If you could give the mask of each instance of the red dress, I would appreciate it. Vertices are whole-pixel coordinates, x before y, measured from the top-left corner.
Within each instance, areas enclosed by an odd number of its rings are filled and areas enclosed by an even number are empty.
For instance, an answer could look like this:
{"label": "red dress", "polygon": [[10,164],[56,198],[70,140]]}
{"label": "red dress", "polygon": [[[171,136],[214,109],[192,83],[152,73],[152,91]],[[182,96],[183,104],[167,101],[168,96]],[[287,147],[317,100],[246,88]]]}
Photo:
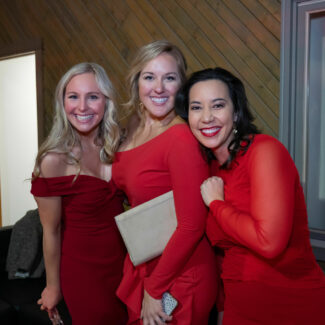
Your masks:
{"label": "red dress", "polygon": [[177,299],[179,303],[174,312],[172,324],[197,325],[207,324],[209,313],[215,301],[217,290],[217,270],[214,254],[204,234],[207,211],[200,194],[200,185],[208,177],[209,169],[202,156],[197,142],[186,124],[180,124],[171,127],[163,133],[149,141],[133,149],[117,153],[112,171],[114,182],[127,194],[130,204],[134,207],[169,191],[173,189],[178,223],[177,229],[172,236],[161,256],[141,265],[134,267],[128,255],[125,261],[123,278],[117,292],[122,301],[128,306],[129,316],[129,323],[139,323],[144,288],[153,298],[161,299],[163,292],[168,291]]}
{"label": "red dress", "polygon": [[115,292],[122,275],[123,261],[125,257],[125,248],[115,223],[114,216],[123,211],[122,203],[123,199],[121,192],[117,190],[113,182],[107,182],[93,176],[81,175],[73,182],[75,175],[61,177],[43,178],[39,177],[32,181],[31,193],[38,197],[62,196],[62,239],[60,277],[62,292],[74,325],[105,325],[109,324],[116,325],[126,324],[127,318],[126,308],[116,296]]}
{"label": "red dress", "polygon": [[239,155],[228,170],[219,169],[216,161],[212,166],[214,174],[224,179],[225,201],[213,201],[210,205],[210,212],[207,223],[207,233],[212,244],[223,248],[225,252],[222,275],[225,287],[225,300],[223,325],[251,325],[255,324],[300,325],[318,325],[325,324],[323,313],[325,302],[325,278],[313,255],[310,243],[305,201],[297,170],[288,152],[280,142],[268,135],[256,135],[246,154]]}

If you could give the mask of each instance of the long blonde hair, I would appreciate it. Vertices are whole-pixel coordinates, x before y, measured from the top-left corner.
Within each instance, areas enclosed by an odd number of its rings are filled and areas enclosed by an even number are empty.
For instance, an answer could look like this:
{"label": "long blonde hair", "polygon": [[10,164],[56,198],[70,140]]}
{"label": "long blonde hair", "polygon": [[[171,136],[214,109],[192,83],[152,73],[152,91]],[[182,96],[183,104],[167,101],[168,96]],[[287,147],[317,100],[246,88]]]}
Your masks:
{"label": "long blonde hair", "polygon": [[56,87],[55,96],[55,113],[53,125],[48,137],[41,146],[37,155],[33,173],[35,178],[40,175],[40,164],[44,156],[49,152],[61,153],[65,154],[69,163],[77,165],[78,171],[77,176],[80,172],[80,165],[79,158],[73,154],[72,149],[77,147],[81,148],[80,138],[77,132],[68,120],[64,108],[64,98],[67,85],[74,76],[86,73],[93,73],[99,88],[102,93],[106,98],[104,117],[100,123],[97,136],[95,142],[101,147],[100,152],[100,160],[105,163],[113,163],[114,155],[119,145],[121,134],[120,128],[117,119],[117,107],[114,88],[105,71],[101,66],[95,63],[84,62],[76,65],[69,69],[63,76]]}
{"label": "long blonde hair", "polygon": [[129,89],[129,93],[130,97],[129,101],[124,105],[129,113],[136,111],[141,121],[143,116],[140,103],[139,94],[139,87],[138,85],[141,72],[146,64],[160,55],[166,53],[172,56],[176,61],[180,78],[182,85],[186,79],[186,74],[187,64],[184,56],[181,51],[177,46],[166,40],[159,40],[148,44],[140,48],[137,53],[131,64],[130,72],[127,77],[127,81]]}

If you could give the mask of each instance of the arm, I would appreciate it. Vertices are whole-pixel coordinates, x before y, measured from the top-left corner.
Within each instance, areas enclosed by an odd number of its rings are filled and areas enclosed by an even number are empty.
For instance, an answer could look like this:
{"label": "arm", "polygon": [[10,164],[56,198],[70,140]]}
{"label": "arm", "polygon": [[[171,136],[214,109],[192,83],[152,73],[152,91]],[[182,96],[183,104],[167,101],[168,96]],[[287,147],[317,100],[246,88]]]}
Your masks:
{"label": "arm", "polygon": [[61,299],[62,298],[60,286],[60,257],[61,235],[61,197],[35,197],[38,207],[41,221],[43,228],[43,250],[46,273],[46,287],[43,291],[41,297],[38,302],[43,310],[52,311]]}
{"label": "arm", "polygon": [[204,235],[205,225],[207,210],[200,195],[200,185],[203,180],[207,178],[209,173],[207,165],[202,156],[197,142],[189,132],[182,133],[172,141],[166,158],[174,194],[175,205],[178,224],[174,233],[168,243],[157,265],[151,275],[145,279],[144,288],[153,297],[157,299],[161,299],[162,294],[169,289],[172,281],[182,270],[195,250],[199,242]]}
{"label": "arm", "polygon": [[[41,306],[41,309],[49,311],[48,312],[51,319],[55,312],[55,307],[62,298],[60,286],[60,265],[61,243],[61,210],[62,208],[60,196],[50,196],[51,192],[50,191],[41,196],[34,196],[37,203],[41,222],[43,229],[43,251],[46,273],[46,287],[43,291],[41,297],[38,302]],[[41,176],[46,178],[60,176],[65,173],[65,164],[62,162],[61,155],[53,153],[47,154],[43,159],[41,163]]]}
{"label": "arm", "polygon": [[251,194],[250,213],[245,213],[225,202],[220,194],[220,179],[214,178],[211,182],[211,191],[216,193],[214,200],[210,201],[209,205],[212,212],[223,231],[237,242],[266,258],[274,258],[283,252],[288,242],[291,233],[293,220],[295,184],[297,172],[288,152],[277,140],[271,138],[257,144],[251,151],[248,161],[247,169],[251,188]]}

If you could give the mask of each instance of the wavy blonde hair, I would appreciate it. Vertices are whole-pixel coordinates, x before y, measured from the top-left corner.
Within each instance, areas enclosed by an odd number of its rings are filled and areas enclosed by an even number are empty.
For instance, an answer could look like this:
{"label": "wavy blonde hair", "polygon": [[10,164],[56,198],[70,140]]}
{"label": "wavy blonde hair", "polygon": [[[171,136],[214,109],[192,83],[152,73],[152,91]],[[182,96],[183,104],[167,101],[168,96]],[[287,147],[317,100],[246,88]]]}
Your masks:
{"label": "wavy blonde hair", "polygon": [[127,77],[127,81],[129,89],[130,98],[128,102],[124,104],[125,107],[131,114],[135,109],[141,121],[143,117],[143,112],[141,108],[139,96],[139,79],[141,72],[146,64],[160,55],[166,53],[172,56],[176,61],[182,85],[186,79],[187,64],[184,56],[181,51],[177,46],[166,40],[159,40],[148,44],[140,48],[137,53],[131,64],[130,71]]}
{"label": "wavy blonde hair", "polygon": [[78,133],[68,120],[64,108],[64,98],[67,85],[74,76],[87,73],[93,73],[96,81],[101,92],[106,98],[104,115],[102,120],[99,125],[98,132],[95,142],[101,147],[100,152],[100,160],[104,163],[113,163],[114,155],[120,143],[121,133],[119,125],[117,121],[117,108],[115,90],[104,69],[99,65],[95,63],[84,62],[76,65],[69,69],[63,76],[56,87],[55,96],[55,113],[53,125],[48,137],[41,146],[38,152],[33,173],[35,178],[40,175],[40,164],[44,156],[49,152],[53,152],[65,154],[69,163],[77,165],[78,169],[77,176],[80,172],[80,165],[79,158],[73,154],[72,149],[76,147],[82,148]]}

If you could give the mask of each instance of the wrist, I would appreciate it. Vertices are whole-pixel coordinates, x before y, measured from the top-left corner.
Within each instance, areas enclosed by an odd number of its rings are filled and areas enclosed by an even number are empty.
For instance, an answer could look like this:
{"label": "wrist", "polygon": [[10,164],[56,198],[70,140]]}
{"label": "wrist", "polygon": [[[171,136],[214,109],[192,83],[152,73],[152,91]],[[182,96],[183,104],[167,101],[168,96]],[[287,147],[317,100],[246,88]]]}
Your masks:
{"label": "wrist", "polygon": [[151,297],[155,299],[161,299],[162,297],[162,292],[161,294],[160,290],[157,290],[150,281],[148,277],[144,279],[144,292],[145,292]]}
{"label": "wrist", "polygon": [[56,292],[61,293],[61,290],[60,285],[55,284],[51,284],[47,283],[46,287],[48,288],[46,289]]}
{"label": "wrist", "polygon": [[209,204],[209,209],[213,209],[213,207],[217,205],[221,202],[223,202],[223,200],[213,199],[215,200],[212,200]]}

